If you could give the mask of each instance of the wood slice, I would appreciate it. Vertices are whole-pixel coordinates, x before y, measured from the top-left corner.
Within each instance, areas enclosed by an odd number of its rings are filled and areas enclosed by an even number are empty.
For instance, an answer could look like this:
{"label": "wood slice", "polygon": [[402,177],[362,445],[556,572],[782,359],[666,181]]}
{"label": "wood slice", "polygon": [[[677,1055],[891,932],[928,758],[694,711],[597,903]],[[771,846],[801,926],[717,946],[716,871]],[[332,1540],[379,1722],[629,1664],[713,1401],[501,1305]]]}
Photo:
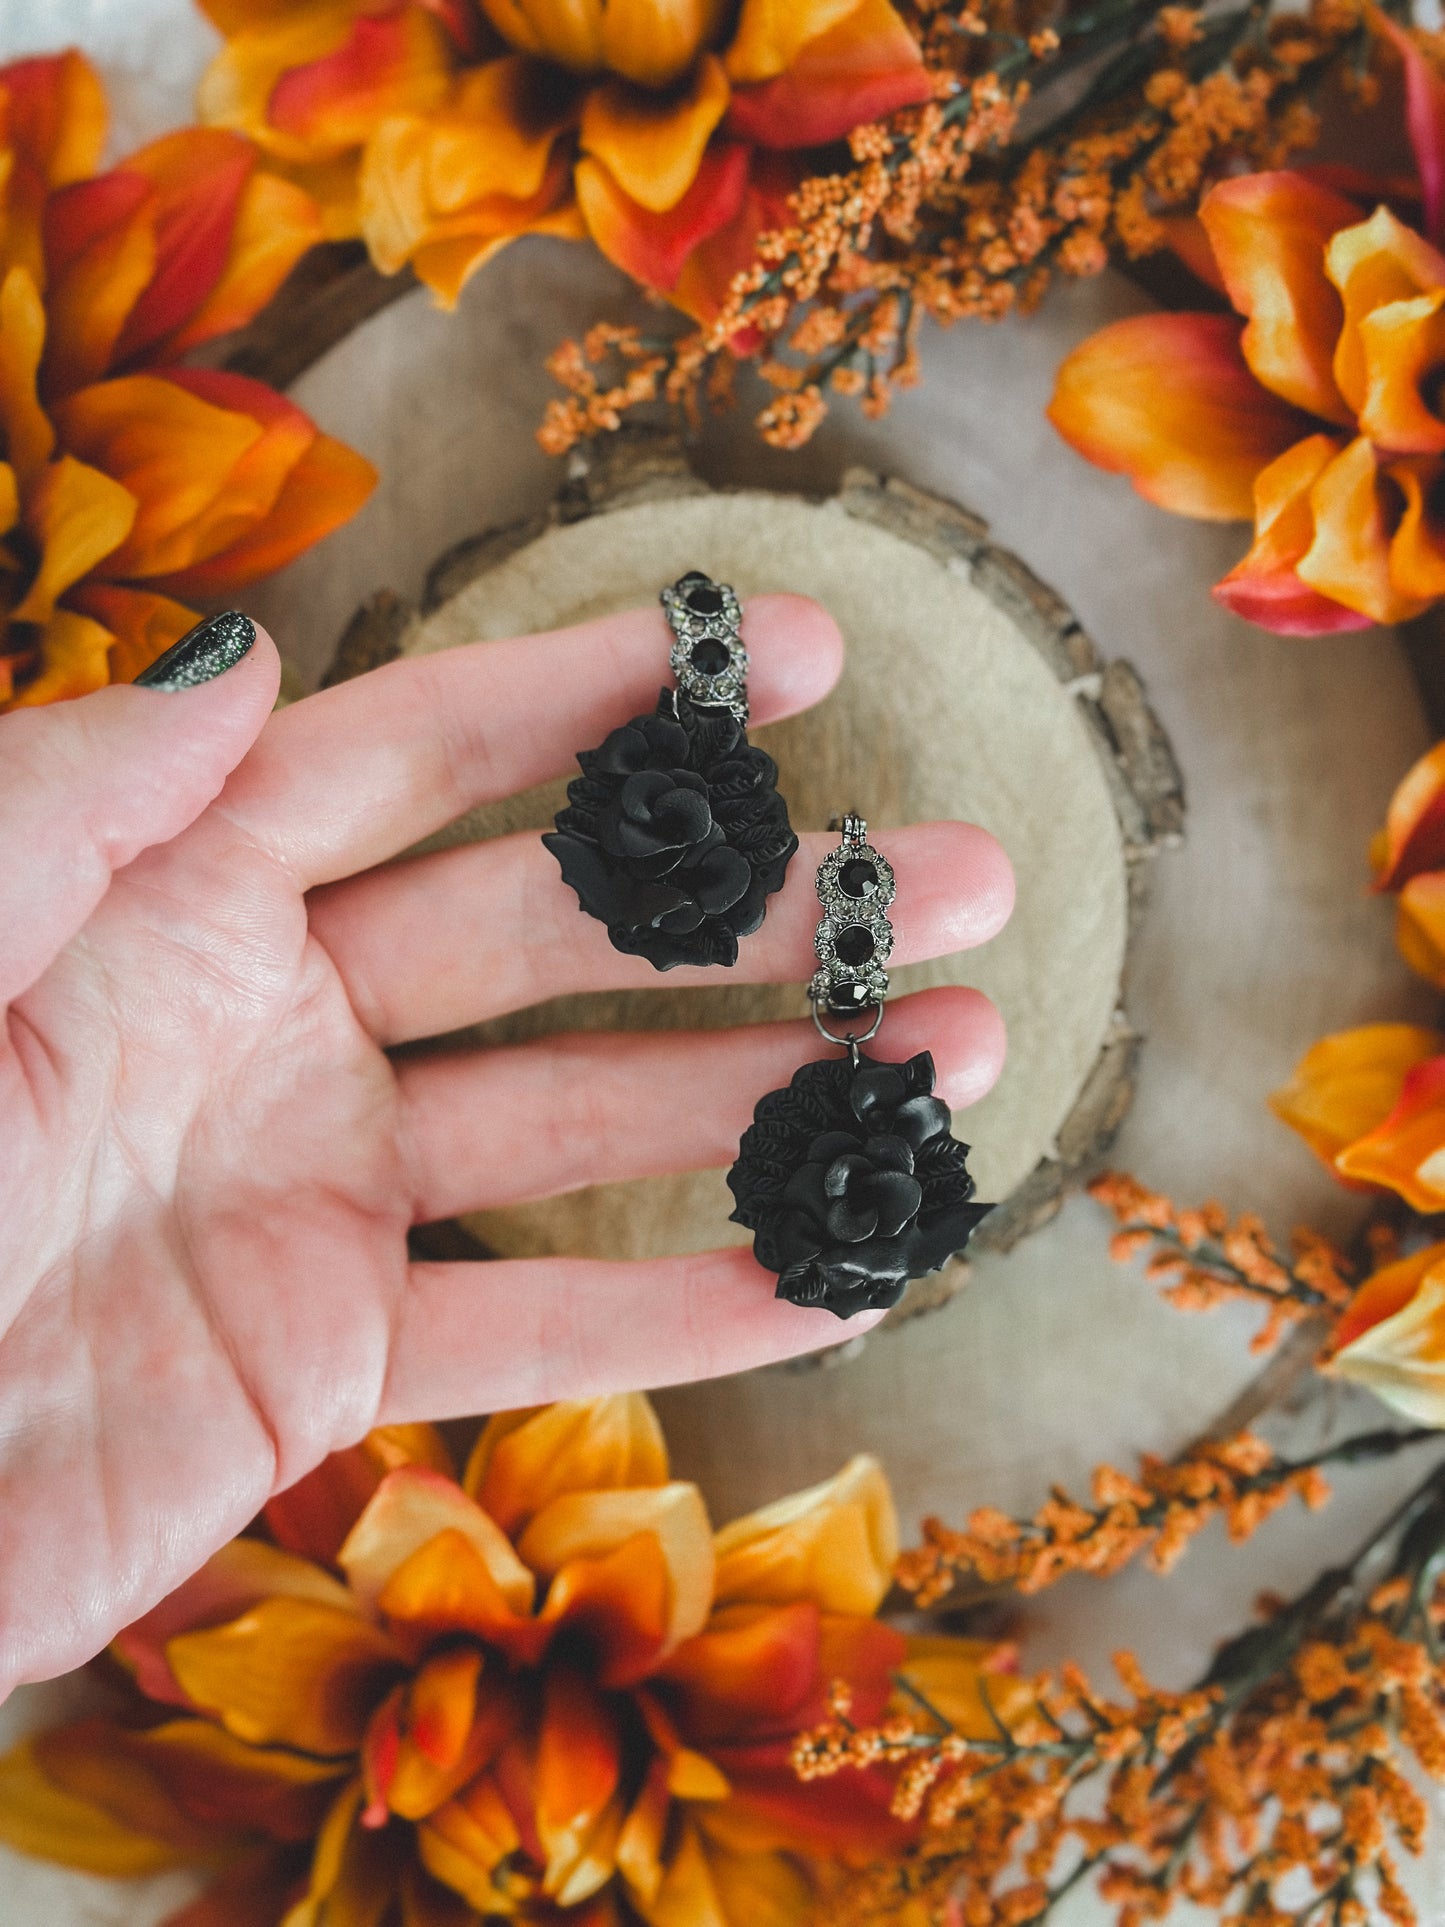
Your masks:
{"label": "wood slice", "polygon": [[[354,673],[395,652],[413,654],[564,625],[654,599],[659,586],[697,565],[748,594],[785,588],[815,596],[838,616],[848,645],[846,672],[834,696],[807,715],[756,732],[778,762],[795,827],[820,829],[844,806],[862,810],[885,854],[890,826],[937,816],[985,824],[1008,848],[1018,876],[1018,907],[1007,931],[984,949],[895,972],[895,993],[947,982],[978,985],[1003,1011],[1011,1044],[1000,1085],[962,1120],[982,1194],[1003,1201],[974,1242],[1001,1249],[1053,1213],[1070,1181],[1097,1162],[1128,1106],[1139,1042],[1124,1015],[1122,990],[1151,855],[1182,828],[1182,786],[1171,750],[1128,663],[1104,663],[1066,607],[964,509],[900,482],[853,470],[831,499],[705,487],[670,438],[626,435],[574,466],[567,487],[547,517],[469,540],[433,567],[426,607],[411,617],[384,591],[351,622],[327,680]],[[727,1222],[731,1203],[720,1171],[590,1188],[534,1206],[481,1214],[464,1221],[489,1248],[505,1255],[586,1254],[621,1258],[693,1250],[748,1236]],[[480,1041],[511,1041],[562,1028],[713,1026],[798,1015],[803,986],[733,986],[719,973],[717,988],[643,991],[560,1000],[469,1032]],[[464,817],[428,847],[548,825],[564,798],[561,781]],[[912,1294],[900,1313],[944,1301],[966,1273],[958,1264]]]}

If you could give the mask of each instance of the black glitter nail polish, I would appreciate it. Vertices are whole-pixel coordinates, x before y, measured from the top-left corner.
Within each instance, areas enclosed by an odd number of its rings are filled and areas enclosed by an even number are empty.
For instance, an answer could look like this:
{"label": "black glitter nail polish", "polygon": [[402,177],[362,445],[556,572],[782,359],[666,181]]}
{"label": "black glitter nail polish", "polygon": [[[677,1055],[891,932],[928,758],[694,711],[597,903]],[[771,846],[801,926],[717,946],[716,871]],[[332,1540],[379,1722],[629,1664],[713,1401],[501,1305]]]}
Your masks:
{"label": "black glitter nail polish", "polygon": [[236,664],[252,648],[256,632],[253,622],[241,612],[227,611],[208,618],[193,627],[135,679],[135,686],[176,692],[214,679]]}

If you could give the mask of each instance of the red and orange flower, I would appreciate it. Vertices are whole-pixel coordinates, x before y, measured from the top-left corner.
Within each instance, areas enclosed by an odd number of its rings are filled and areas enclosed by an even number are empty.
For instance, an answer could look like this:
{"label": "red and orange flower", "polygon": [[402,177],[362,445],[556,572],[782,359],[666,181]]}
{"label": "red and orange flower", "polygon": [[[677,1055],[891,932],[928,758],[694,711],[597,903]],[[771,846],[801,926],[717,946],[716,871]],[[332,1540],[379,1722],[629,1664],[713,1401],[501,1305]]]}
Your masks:
{"label": "red and orange flower", "polygon": [[775,224],[796,174],[792,155],[839,139],[855,126],[931,95],[920,51],[889,0],[743,0],[739,6],[716,0],[199,0],[228,42],[201,84],[200,113],[210,124],[241,130],[321,202],[333,237],[361,236],[385,273],[409,263],[447,306],[489,255],[522,232],[588,235],[632,277],[698,315],[711,313],[763,227]]}
{"label": "red and orange flower", "polygon": [[[1438,377],[1445,351],[1445,255],[1389,206],[1364,201],[1295,171],[1228,179],[1211,190],[1199,208],[1208,247],[1203,260],[1237,313],[1146,314],[1114,324],[1087,340],[1063,362],[1049,413],[1060,433],[1092,461],[1128,475],[1142,495],[1175,513],[1206,519],[1254,519],[1254,545],[1213,591],[1224,607],[1279,634],[1314,634],[1408,620],[1445,594],[1445,404]],[[1375,23],[1401,54],[1428,231],[1440,239],[1445,88],[1407,34],[1375,13]]]}
{"label": "red and orange flower", "polygon": [[80,55],[73,53],[0,67],[0,708],[82,694],[111,680],[129,680],[197,619],[191,600],[221,597],[282,566],[356,511],[375,482],[369,463],[318,431],[302,411],[264,384],[227,373],[175,366],[179,356],[250,319],[321,232],[320,214],[308,194],[258,167],[255,147],[234,133],[189,129],[153,142],[105,174],[96,174],[107,120],[101,83]]}
{"label": "red and orange flower", "polygon": [[894,1848],[905,1837],[881,1770],[827,1786],[800,1782],[788,1761],[793,1735],[825,1716],[831,1685],[844,1681],[861,1721],[883,1717],[901,1672],[967,1734],[991,1731],[988,1703],[1015,1709],[1028,1690],[1007,1672],[1007,1649],[933,1638],[912,1643],[874,1618],[898,1553],[892,1499],[876,1462],[856,1457],[834,1479],[713,1532],[696,1486],[671,1479],[664,1442],[648,1400],[637,1394],[508,1414],[486,1424],[459,1483],[440,1436],[428,1426],[391,1428],[340,1454],[266,1509],[267,1537],[240,1538],[116,1643],[138,1691],[125,1719],[91,1719],[34,1737],[0,1764],[0,1839],[95,1873],[132,1874],[185,1863],[213,1871],[211,1891],[172,1926],[349,1927],[398,1918],[408,1927],[472,1927],[497,1916],[547,1927],[786,1927],[805,1918],[827,1868]]}

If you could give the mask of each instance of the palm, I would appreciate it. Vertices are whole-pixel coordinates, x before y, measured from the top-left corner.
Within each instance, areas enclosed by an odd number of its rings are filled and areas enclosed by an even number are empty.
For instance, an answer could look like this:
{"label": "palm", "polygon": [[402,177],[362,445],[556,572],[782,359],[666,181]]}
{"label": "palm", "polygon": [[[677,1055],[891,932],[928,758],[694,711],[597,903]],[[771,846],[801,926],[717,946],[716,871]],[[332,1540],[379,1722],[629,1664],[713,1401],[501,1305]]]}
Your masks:
{"label": "palm", "polygon": [[[716,1037],[571,1040],[393,1065],[384,1048],[564,990],[648,981],[648,967],[617,955],[574,905],[535,839],[508,839],[377,871],[368,867],[491,791],[497,745],[478,745],[488,774],[404,744],[409,676],[418,683],[412,719],[448,699],[447,678],[509,671],[492,646],[428,669],[410,664],[291,710],[266,725],[217,802],[119,868],[77,934],[11,1003],[0,1055],[0,1223],[0,1688],[77,1662],[172,1587],[284,1486],[379,1421],[436,1416],[738,1368],[832,1339],[820,1316],[777,1303],[746,1251],[622,1268],[583,1261],[479,1266],[410,1265],[405,1236],[413,1223],[587,1182],[724,1161],[758,1095],[808,1054],[804,1032],[790,1024]],[[932,1047],[956,1096],[976,1095],[996,1069],[997,1035],[982,999],[939,992],[899,1007],[892,1042]],[[956,825],[973,871],[908,932],[915,955],[987,933],[1006,910],[1006,875],[984,840]],[[635,618],[579,700],[592,714],[574,748],[643,704],[662,652],[654,618]],[[806,850],[740,969],[767,978],[806,975],[811,873]],[[558,1093],[597,1078],[619,1088],[629,1136],[554,1130]],[[791,638],[809,639],[797,604],[753,617],[785,665]],[[823,691],[833,668],[777,675],[774,713]],[[562,741],[546,743],[506,771],[517,788],[565,764]],[[356,777],[348,800],[320,810],[336,765]],[[226,677],[203,696],[128,697],[175,707],[219,700]],[[894,840],[905,890],[910,837],[938,840],[939,826]]]}

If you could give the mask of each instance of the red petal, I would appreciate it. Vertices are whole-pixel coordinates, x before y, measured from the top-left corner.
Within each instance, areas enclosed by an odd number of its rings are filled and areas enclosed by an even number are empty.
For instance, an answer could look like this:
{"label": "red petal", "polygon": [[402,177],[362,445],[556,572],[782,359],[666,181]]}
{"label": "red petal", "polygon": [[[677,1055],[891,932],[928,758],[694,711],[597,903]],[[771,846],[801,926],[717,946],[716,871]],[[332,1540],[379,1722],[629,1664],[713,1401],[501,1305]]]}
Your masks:
{"label": "red petal", "polygon": [[1423,199],[1423,229],[1427,237],[1438,244],[1445,240],[1445,84],[1408,32],[1374,4],[1365,5],[1365,17],[1373,31],[1389,41],[1401,58],[1404,71],[1406,126],[1419,173]]}
{"label": "red petal", "polygon": [[830,143],[847,135],[854,128],[932,98],[932,81],[911,34],[887,0],[864,0],[862,4],[830,30],[807,42],[786,70],[759,84],[736,86],[726,125],[729,132],[769,148],[789,149]]}
{"label": "red petal", "polygon": [[743,144],[718,139],[709,145],[692,186],[676,205],[662,213],[651,213],[625,195],[606,168],[593,158],[582,158],[574,172],[577,197],[587,226],[601,251],[641,284],[666,293],[674,288],[691,251],[734,219],[744,202],[751,150]]}

